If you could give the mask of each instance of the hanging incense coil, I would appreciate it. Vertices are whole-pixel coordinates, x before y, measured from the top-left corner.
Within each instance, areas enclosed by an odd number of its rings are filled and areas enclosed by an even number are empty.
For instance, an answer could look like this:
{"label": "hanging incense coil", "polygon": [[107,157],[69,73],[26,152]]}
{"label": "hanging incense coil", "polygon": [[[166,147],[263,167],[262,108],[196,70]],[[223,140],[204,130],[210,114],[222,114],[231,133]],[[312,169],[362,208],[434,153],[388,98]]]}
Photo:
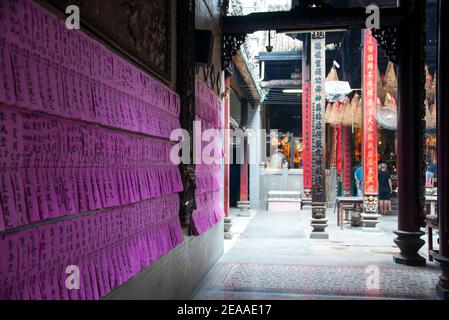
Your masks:
{"label": "hanging incense coil", "polygon": [[436,116],[437,118],[436,106],[435,104],[429,105],[428,101],[426,99],[425,103],[426,115],[425,119],[426,123],[426,129],[430,130],[436,128]]}
{"label": "hanging incense coil", "polygon": [[328,104],[325,111],[324,116],[323,114],[323,119],[324,123],[329,123],[330,115],[332,111],[332,105],[333,104],[329,103]]}
{"label": "hanging incense coil", "polygon": [[378,97],[377,96],[376,104],[376,108],[377,110],[383,107],[383,105],[380,98]]}
{"label": "hanging incense coil", "polygon": [[433,78],[429,71],[429,68],[426,64],[425,69],[425,79],[426,79],[425,83],[425,87],[426,99],[431,103],[435,101],[436,92],[434,84]]}
{"label": "hanging incense coil", "polygon": [[431,128],[436,129],[437,111],[437,107],[436,103],[433,103],[431,107],[430,119],[431,127]]}
{"label": "hanging incense coil", "polygon": [[348,97],[346,97],[343,104],[343,116],[342,125],[345,126],[351,127],[355,121],[356,111],[357,110],[355,105],[351,101]]}
{"label": "hanging incense coil", "polygon": [[337,71],[335,67],[332,67],[331,70],[327,76],[325,81],[339,81],[339,79]]}
{"label": "hanging incense coil", "polygon": [[329,117],[329,121],[330,125],[334,127],[338,126],[342,124],[343,116],[342,107],[341,109],[341,105],[337,100],[332,106],[331,112]]}
{"label": "hanging incense coil", "polygon": [[396,103],[393,97],[387,92],[384,107],[378,98],[378,107],[376,113],[376,119],[379,125],[384,128],[390,130],[397,130],[397,110]]}
{"label": "hanging incense coil", "polygon": [[382,100],[380,101],[384,101],[386,97],[386,93],[383,80],[379,69],[377,71],[377,96]]}
{"label": "hanging incense coil", "polygon": [[361,102],[361,98],[359,94],[357,93],[356,93],[353,98],[351,102],[352,103],[357,107],[360,103]]}
{"label": "hanging incense coil", "polygon": [[436,81],[437,81],[437,77],[436,72],[433,78],[432,88],[432,92],[434,96],[435,98],[436,96],[436,90],[437,86]]}
{"label": "hanging incense coil", "polygon": [[425,113],[425,117],[426,129],[431,129],[430,126],[430,108],[427,98],[424,102]]}
{"label": "hanging incense coil", "polygon": [[429,72],[429,68],[427,64],[425,67],[425,86],[426,98],[428,101],[432,101],[432,96],[431,98],[433,82],[432,76]]}
{"label": "hanging incense coil", "polygon": [[396,73],[395,74],[394,64],[391,62],[389,62],[387,68],[384,79],[384,88],[385,92],[390,94],[392,96],[397,96],[397,86],[398,88]]}
{"label": "hanging incense coil", "polygon": [[392,109],[395,112],[397,112],[397,104],[395,99],[388,93],[387,92],[384,104],[384,107]]}
{"label": "hanging incense coil", "polygon": [[362,109],[363,103],[363,99],[361,99],[359,98],[357,102],[356,100],[356,115],[354,123],[354,126],[357,128],[362,128],[363,124],[363,107]]}

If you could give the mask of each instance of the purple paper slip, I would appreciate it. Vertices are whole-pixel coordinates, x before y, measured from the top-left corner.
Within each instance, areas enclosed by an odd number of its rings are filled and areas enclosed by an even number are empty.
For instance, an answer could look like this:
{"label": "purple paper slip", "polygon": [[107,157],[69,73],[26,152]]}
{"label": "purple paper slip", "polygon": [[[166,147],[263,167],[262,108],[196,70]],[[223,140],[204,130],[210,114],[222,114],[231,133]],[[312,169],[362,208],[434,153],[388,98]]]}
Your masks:
{"label": "purple paper slip", "polygon": [[[143,125],[137,120],[142,114],[140,106],[143,102],[137,101],[135,97],[142,97],[145,101],[157,106],[163,113],[177,114],[179,110],[179,97],[169,89],[140,71],[124,60],[115,56],[106,49],[83,34],[66,30],[63,22],[45,11],[40,7],[22,0],[23,7],[15,19],[18,21],[4,19],[1,23],[18,26],[9,31],[8,35],[22,33],[22,37],[7,37],[8,46],[20,45],[27,53],[24,58],[17,56],[12,59],[22,68],[13,68],[17,71],[15,79],[18,90],[19,105],[36,110],[44,110],[48,112],[76,118],[83,114],[89,120],[134,131],[167,136],[167,128],[161,128],[153,133],[147,130],[148,125]],[[102,85],[113,85],[112,79],[117,79],[117,87],[132,94],[130,103],[125,103],[125,111],[120,118],[116,112],[115,100],[109,100],[105,113],[96,119],[94,112],[78,113],[77,104],[73,102],[73,96],[67,89],[65,73],[67,68],[91,75],[102,81]],[[91,110],[93,105],[89,88],[84,87],[89,83],[88,79],[83,79],[81,89],[79,106]],[[0,90],[0,98],[10,104],[14,104],[14,98],[11,86],[13,82],[10,74],[8,79]],[[4,43],[1,60],[4,65],[3,71],[12,70],[6,65],[11,60],[6,57],[3,49],[7,48]],[[72,104],[75,111],[67,108],[67,104]],[[35,60],[30,64],[29,54]],[[4,81],[8,73],[3,74]]]}
{"label": "purple paper slip", "polygon": [[25,199],[25,190],[22,176],[21,171],[12,171],[10,174],[14,190],[15,199],[15,205],[17,212],[18,225],[25,225],[29,223],[27,211],[27,207]]}
{"label": "purple paper slip", "polygon": [[[171,195],[166,198],[153,199],[135,205],[129,206],[124,209],[115,209],[107,212],[56,223],[56,224],[42,227],[40,239],[40,268],[44,268],[48,265],[55,265],[78,264],[82,257],[88,256],[94,252],[104,251],[120,239],[120,244],[132,237],[132,245],[127,254],[132,263],[131,265],[132,273],[128,273],[123,258],[115,257],[115,249],[107,249],[106,254],[97,255],[96,273],[103,283],[102,287],[105,293],[109,292],[112,288],[128,278],[156,259],[149,255],[150,245],[148,241],[159,241],[164,242],[155,247],[159,247],[157,257],[171,248],[179,241],[177,236],[171,233],[170,228],[165,229],[158,226],[158,237],[150,238],[143,234],[156,227],[161,219],[167,219],[172,216],[177,218],[177,209],[172,205],[178,201],[178,195]],[[156,212],[152,208],[156,208],[162,212],[166,212],[166,216],[150,221],[149,216]],[[47,285],[50,289],[45,289],[45,296],[52,295],[54,286],[50,277]],[[97,240],[93,241],[88,239],[92,233],[97,236]],[[106,275],[98,275],[98,268],[107,273]],[[80,249],[84,242],[90,245],[84,249]],[[130,223],[120,222],[124,219],[131,219]],[[85,242],[82,235],[84,230],[87,237]],[[58,260],[52,259],[60,251]],[[92,218],[96,221],[95,225],[89,223]],[[42,279],[48,276],[41,274]],[[175,221],[179,229],[179,221]],[[31,239],[28,246],[31,249]],[[120,262],[120,267],[115,265]],[[95,229],[89,229],[91,225]]]}
{"label": "purple paper slip", "polygon": [[9,173],[4,173],[0,172],[0,190],[1,202],[3,206],[3,214],[4,222],[6,229],[13,228],[19,225],[19,221],[14,200],[14,195],[13,186],[9,177]]}
{"label": "purple paper slip", "polygon": [[1,72],[0,85],[0,102],[3,102],[9,105],[15,104],[16,100],[14,88],[14,81],[13,72],[9,50],[5,43],[5,40],[0,36],[0,68]]}
{"label": "purple paper slip", "polygon": [[41,8],[39,6],[34,4],[32,7],[33,32],[33,44],[32,42],[33,47],[32,47],[37,53],[41,55],[45,55],[46,49],[45,51],[44,44],[44,21],[43,12]]}
{"label": "purple paper slip", "polygon": [[[154,225],[177,214],[172,203],[179,205],[177,195],[170,194],[179,189],[179,169],[167,163],[170,143],[144,136],[101,128],[97,124],[142,133],[167,137],[179,120],[173,115],[179,112],[179,96],[163,85],[80,32],[67,30],[62,21],[29,0],[7,1],[15,5],[15,12],[4,16],[4,0],[0,0],[0,26],[6,26],[7,32],[0,37],[0,102],[9,106],[0,105],[0,231],[58,217],[101,209],[106,211],[91,213],[87,216],[68,217],[62,221],[16,232],[8,239],[13,239],[13,244],[0,237],[0,297],[28,299],[98,299],[134,275],[179,242],[171,230],[179,226],[179,222],[165,222],[159,226]],[[79,264],[82,274],[82,290],[70,293],[64,287],[65,268],[68,263]],[[39,112],[18,111],[15,106]],[[124,206],[113,210],[107,208],[119,205]],[[95,124],[83,124],[79,121],[89,121]],[[62,120],[69,117],[78,121]],[[142,200],[142,204],[129,205]],[[52,115],[44,115],[40,110]]]}
{"label": "purple paper slip", "polygon": [[54,182],[53,173],[53,169],[47,168],[49,169],[44,169],[43,173],[44,175],[45,190],[48,208],[48,213],[51,218],[55,218],[61,215],[61,212],[59,211],[59,207],[55,189],[56,183]]}
{"label": "purple paper slip", "polygon": [[8,279],[9,281],[7,269],[8,271],[8,247],[7,236],[5,235],[0,235],[0,298],[5,299],[5,293],[4,291],[8,284]]}
{"label": "purple paper slip", "polygon": [[27,108],[31,108],[31,102],[30,97],[28,93],[27,87],[26,74],[27,72],[24,60],[24,56],[22,50],[16,45],[9,45],[10,51],[10,57],[11,57],[13,73],[15,82],[16,100],[16,105],[20,107]]}

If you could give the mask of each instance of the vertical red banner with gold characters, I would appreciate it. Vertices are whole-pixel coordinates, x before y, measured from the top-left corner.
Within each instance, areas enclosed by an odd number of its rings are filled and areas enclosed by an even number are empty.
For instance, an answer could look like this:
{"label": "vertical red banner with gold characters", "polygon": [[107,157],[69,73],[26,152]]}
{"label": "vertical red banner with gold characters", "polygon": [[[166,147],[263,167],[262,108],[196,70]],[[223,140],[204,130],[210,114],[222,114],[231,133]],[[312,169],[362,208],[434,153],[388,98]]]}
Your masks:
{"label": "vertical red banner with gold characters", "polygon": [[372,35],[371,30],[364,30],[363,65],[363,153],[363,171],[364,191],[365,195],[378,195],[378,167],[377,144],[377,124],[376,120],[377,94],[377,41]]}
{"label": "vertical red banner with gold characters", "polygon": [[312,136],[311,138],[312,130],[312,125],[311,98],[311,87],[309,81],[304,81],[302,91],[302,125],[303,147],[303,151],[302,155],[303,159],[303,185],[304,190],[312,190]]}

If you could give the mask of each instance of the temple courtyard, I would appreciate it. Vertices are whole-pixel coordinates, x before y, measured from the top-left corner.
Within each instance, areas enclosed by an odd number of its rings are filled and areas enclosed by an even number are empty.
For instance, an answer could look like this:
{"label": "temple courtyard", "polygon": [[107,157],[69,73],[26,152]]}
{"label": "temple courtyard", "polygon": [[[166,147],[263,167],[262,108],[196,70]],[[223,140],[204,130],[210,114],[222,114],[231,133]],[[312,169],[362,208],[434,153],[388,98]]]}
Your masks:
{"label": "temple courtyard", "polygon": [[[329,240],[310,240],[310,231],[311,210],[306,208],[300,213],[274,213],[261,210],[257,211],[251,210],[251,217],[238,217],[238,210],[232,211],[232,224],[233,240],[225,240],[225,253],[199,286],[191,298],[196,300],[233,299],[265,300],[286,299],[416,299],[423,300],[436,299],[435,286],[441,271],[437,263],[428,261],[426,267],[414,267],[398,265],[393,262],[393,254],[400,252],[393,241],[397,224],[396,215],[380,217],[379,232],[373,233],[346,224],[342,230],[337,225],[337,216],[332,208],[327,210]],[[421,249],[420,254],[427,258],[427,246]]]}

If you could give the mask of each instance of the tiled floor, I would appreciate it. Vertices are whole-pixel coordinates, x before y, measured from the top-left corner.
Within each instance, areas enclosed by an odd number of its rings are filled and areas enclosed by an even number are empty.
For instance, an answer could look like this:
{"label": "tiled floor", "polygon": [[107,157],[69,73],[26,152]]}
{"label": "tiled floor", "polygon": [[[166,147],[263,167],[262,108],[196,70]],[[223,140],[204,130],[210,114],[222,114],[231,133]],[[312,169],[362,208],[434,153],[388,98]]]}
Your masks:
{"label": "tiled floor", "polygon": [[[309,240],[311,211],[307,209],[300,213],[271,213],[264,211],[254,212],[250,218],[236,217],[233,221],[233,226],[237,231],[235,239],[225,242],[228,250],[199,286],[193,297],[195,299],[380,299],[436,299],[434,290],[440,271],[436,263],[429,263],[426,267],[416,268],[393,264],[392,257],[398,250],[393,241],[396,224],[396,216],[382,217],[379,225],[380,233],[365,233],[362,229],[345,226],[344,231],[337,228],[335,215],[329,209],[329,240]],[[426,248],[422,248],[422,255],[426,254]]]}

